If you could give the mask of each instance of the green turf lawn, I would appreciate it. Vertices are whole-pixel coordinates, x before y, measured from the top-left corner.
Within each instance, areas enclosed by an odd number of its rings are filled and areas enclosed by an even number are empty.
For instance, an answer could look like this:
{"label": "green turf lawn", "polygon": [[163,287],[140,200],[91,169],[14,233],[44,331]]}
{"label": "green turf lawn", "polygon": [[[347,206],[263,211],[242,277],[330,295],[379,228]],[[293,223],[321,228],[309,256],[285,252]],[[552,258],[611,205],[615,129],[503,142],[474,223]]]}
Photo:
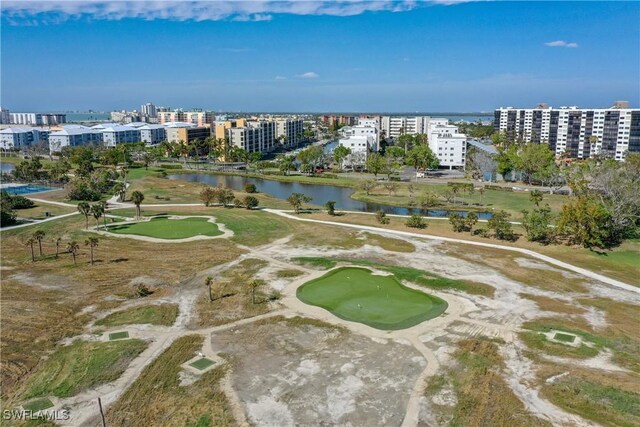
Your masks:
{"label": "green turf lawn", "polygon": [[82,391],[95,386],[113,381],[119,378],[131,361],[141,353],[147,347],[147,343],[140,340],[128,340],[109,342],[100,342],[76,341],[67,346],[61,347],[39,366],[35,373],[26,380],[20,396],[23,399],[53,395],[61,398],[73,396]]}
{"label": "green turf lawn", "polygon": [[138,307],[113,313],[102,319],[96,321],[96,325],[114,326],[134,324],[149,324],[170,326],[174,323],[179,311],[177,304],[160,304],[156,305]]}
{"label": "green turf lawn", "polygon": [[222,234],[217,225],[212,223],[208,222],[208,218],[200,218],[194,217],[178,219],[161,218],[154,218],[148,221],[126,224],[109,227],[109,232],[120,234],[130,234],[165,239],[182,239],[197,236],[217,236]]}
{"label": "green turf lawn", "polygon": [[553,338],[558,341],[570,343],[573,343],[575,340],[575,336],[567,334],[561,333],[555,333],[554,337]]}
{"label": "green turf lawn", "polygon": [[191,366],[199,370],[203,370],[213,365],[215,362],[207,358],[202,358],[190,363],[190,367]]}
{"label": "green turf lawn", "polygon": [[404,329],[440,315],[445,311],[448,305],[444,300],[403,286],[394,276],[383,276],[373,275],[371,271],[365,268],[349,267],[335,269],[319,278],[306,283],[296,290],[299,299],[308,304],[321,307],[331,312],[342,319],[362,323],[381,330],[393,330]]}
{"label": "green turf lawn", "polygon": [[112,340],[117,340],[129,338],[129,336],[128,332],[124,331],[122,331],[120,332],[110,333],[109,336],[109,340],[114,341]]}
{"label": "green turf lawn", "polygon": [[34,413],[42,410],[50,408],[54,406],[50,399],[46,398],[42,398],[24,404],[22,405],[25,410],[34,412]]}

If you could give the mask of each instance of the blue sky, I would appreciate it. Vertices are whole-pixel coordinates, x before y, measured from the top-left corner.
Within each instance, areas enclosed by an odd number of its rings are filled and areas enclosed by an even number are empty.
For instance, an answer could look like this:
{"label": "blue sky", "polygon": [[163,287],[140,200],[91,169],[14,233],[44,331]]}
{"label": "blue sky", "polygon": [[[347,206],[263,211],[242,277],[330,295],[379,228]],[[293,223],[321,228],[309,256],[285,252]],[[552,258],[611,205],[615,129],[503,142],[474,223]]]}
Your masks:
{"label": "blue sky", "polygon": [[1,37],[1,106],[16,111],[135,109],[145,102],[174,107],[199,107],[224,111],[316,111],[401,112],[490,111],[499,106],[529,107],[543,101],[553,105],[608,106],[615,100],[629,100],[636,108],[640,101],[640,2],[392,2],[242,1],[168,2],[146,1],[79,2],[47,1],[3,2]]}

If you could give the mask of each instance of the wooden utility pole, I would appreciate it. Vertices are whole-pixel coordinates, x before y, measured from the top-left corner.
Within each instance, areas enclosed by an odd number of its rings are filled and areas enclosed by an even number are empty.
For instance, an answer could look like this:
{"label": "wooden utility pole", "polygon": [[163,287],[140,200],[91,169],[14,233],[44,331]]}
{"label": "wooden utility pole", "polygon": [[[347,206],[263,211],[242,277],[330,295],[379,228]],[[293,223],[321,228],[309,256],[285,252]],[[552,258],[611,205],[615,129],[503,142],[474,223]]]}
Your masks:
{"label": "wooden utility pole", "polygon": [[100,397],[98,397],[98,402],[101,418],[102,423],[102,427],[106,427],[106,422]]}

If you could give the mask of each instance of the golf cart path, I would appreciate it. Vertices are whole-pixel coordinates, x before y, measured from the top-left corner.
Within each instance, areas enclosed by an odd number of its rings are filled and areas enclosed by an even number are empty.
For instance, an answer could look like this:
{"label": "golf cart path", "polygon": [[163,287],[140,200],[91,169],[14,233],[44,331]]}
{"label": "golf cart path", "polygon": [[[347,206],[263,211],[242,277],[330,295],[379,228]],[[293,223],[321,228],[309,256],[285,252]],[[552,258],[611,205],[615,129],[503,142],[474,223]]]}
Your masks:
{"label": "golf cart path", "polygon": [[466,244],[475,246],[486,247],[504,250],[521,253],[546,262],[580,274],[587,277],[615,287],[640,294],[640,288],[593,272],[583,268],[577,267],[567,263],[528,249],[513,247],[490,243],[472,241],[466,240],[404,231],[389,229],[384,229],[377,227],[320,220],[303,218],[275,209],[263,209],[264,211],[299,221],[316,223],[334,226],[343,227],[402,236],[449,242]]}

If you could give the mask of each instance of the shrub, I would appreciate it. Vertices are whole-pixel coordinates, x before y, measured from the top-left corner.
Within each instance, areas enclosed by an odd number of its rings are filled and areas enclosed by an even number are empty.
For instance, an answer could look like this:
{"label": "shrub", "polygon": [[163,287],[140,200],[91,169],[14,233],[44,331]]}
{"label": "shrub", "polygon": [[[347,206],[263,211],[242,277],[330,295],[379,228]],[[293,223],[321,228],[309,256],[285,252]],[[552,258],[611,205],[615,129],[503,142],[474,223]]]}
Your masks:
{"label": "shrub", "polygon": [[376,212],[376,218],[380,224],[389,224],[390,220],[387,216],[385,212],[381,210],[380,210]]}
{"label": "shrub", "polygon": [[136,288],[136,296],[140,298],[146,297],[152,294],[153,292],[149,289],[147,285],[143,284],[139,284]]}
{"label": "shrub", "polygon": [[209,186],[204,186],[206,187],[203,187],[200,193],[200,198],[204,204],[204,205],[208,207],[209,206],[215,201],[216,197],[215,189]]}
{"label": "shrub", "polygon": [[257,191],[255,184],[247,182],[247,183],[244,184],[244,192],[249,193],[256,193]]}
{"label": "shrub", "polygon": [[259,200],[255,197],[251,196],[245,196],[243,200],[243,202],[244,206],[248,209],[256,208],[259,204]]}
{"label": "shrub", "polygon": [[101,193],[91,188],[89,184],[86,180],[80,179],[74,179],[68,186],[67,197],[71,200],[93,201],[97,201],[101,199]]}
{"label": "shrub", "polygon": [[502,240],[515,240],[515,235],[512,229],[512,224],[508,220],[511,215],[506,212],[501,210],[495,213],[492,218],[488,220],[487,227],[494,231],[495,238]]}
{"label": "shrub", "polygon": [[489,236],[488,230],[484,228],[479,229],[473,230],[472,234],[475,236],[478,236],[488,238]]}
{"label": "shrub", "polygon": [[552,233],[552,229],[549,227],[551,222],[551,211],[549,207],[545,206],[546,207],[533,209],[531,212],[525,210],[523,213],[524,217],[522,223],[523,227],[526,231],[527,235],[527,240],[532,241],[536,241],[546,243],[551,239]]}
{"label": "shrub", "polygon": [[422,216],[415,214],[409,217],[405,223],[407,227],[423,229],[427,227],[427,223],[424,220]]}
{"label": "shrub", "polygon": [[234,198],[233,203],[234,207],[239,208],[243,207],[243,205],[242,200],[241,200],[238,198]]}
{"label": "shrub", "polygon": [[335,215],[335,206],[336,202],[332,200],[328,201],[324,205],[327,210],[328,215],[332,215],[331,216]]}
{"label": "shrub", "polygon": [[12,209],[26,209],[34,207],[35,203],[29,199],[25,197],[18,195],[11,195],[6,191],[2,189],[2,197],[4,202]]}

